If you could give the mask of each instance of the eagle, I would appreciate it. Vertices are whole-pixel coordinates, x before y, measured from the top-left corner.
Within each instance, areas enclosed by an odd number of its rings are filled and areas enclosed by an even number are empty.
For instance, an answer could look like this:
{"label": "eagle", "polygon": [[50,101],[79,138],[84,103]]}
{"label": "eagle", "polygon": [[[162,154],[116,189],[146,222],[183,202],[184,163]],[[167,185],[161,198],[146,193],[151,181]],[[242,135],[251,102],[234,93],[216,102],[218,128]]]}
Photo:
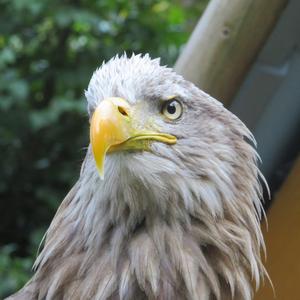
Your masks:
{"label": "eagle", "polygon": [[264,178],[258,167],[259,158],[254,137],[241,120],[229,111],[219,102],[176,73],[172,68],[161,65],[159,59],[151,59],[148,54],[128,56],[124,54],[103,63],[93,74],[85,93],[90,125],[90,141],[78,180],[62,202],[44,238],[44,245],[34,264],[34,275],[19,292],[8,298],[12,300],[55,299],[90,300],[133,300],[145,299],[162,300],[203,300],[252,299],[255,291],[266,276],[262,257],[265,250],[260,221],[264,214],[262,203]]}

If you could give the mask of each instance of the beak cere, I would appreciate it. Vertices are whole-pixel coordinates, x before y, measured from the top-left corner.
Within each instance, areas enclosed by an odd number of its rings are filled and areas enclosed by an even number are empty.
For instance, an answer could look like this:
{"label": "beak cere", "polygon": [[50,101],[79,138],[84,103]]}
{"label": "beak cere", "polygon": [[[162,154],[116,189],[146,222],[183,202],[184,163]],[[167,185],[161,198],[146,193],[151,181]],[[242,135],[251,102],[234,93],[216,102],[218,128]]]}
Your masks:
{"label": "beak cere", "polygon": [[113,152],[123,150],[149,150],[150,140],[153,140],[169,144],[176,144],[176,137],[171,135],[147,130],[136,130],[137,124],[133,124],[130,105],[122,98],[111,97],[102,101],[95,110],[91,119],[90,130],[90,139],[93,153],[97,168],[102,180],[104,177],[104,167],[105,157],[107,152]]}

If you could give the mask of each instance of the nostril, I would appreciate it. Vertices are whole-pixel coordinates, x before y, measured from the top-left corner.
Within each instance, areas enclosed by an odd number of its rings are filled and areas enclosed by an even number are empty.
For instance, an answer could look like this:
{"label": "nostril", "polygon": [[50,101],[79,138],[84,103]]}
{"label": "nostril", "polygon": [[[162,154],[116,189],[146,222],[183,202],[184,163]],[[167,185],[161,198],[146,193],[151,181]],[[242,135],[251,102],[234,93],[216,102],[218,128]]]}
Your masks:
{"label": "nostril", "polygon": [[122,115],[127,116],[128,116],[128,115],[127,111],[123,108],[124,107],[118,106],[118,110]]}

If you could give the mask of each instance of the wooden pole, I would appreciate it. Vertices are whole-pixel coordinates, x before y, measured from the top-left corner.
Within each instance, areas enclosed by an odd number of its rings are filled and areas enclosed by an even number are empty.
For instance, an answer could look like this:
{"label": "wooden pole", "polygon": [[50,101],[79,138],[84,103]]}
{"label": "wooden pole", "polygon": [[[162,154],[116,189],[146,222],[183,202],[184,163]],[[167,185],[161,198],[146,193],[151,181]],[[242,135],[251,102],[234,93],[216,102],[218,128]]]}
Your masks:
{"label": "wooden pole", "polygon": [[[300,251],[300,187],[299,183],[300,173],[300,154],[286,180],[278,193],[275,197],[274,202],[268,212],[267,221],[268,219],[268,232],[266,229],[266,224],[263,224],[263,231],[266,243],[267,255],[266,267],[274,286],[274,290],[277,300],[296,300],[300,299],[299,287],[300,269],[299,259]],[[268,281],[266,281],[265,286],[260,289],[258,293],[254,298],[256,300],[270,300],[275,299],[273,291]]]}
{"label": "wooden pole", "polygon": [[228,105],[244,79],[245,75],[267,38],[288,1],[289,0],[211,0],[202,17],[199,21],[184,50],[178,59],[175,65],[175,70],[184,77],[194,83],[206,92]]}

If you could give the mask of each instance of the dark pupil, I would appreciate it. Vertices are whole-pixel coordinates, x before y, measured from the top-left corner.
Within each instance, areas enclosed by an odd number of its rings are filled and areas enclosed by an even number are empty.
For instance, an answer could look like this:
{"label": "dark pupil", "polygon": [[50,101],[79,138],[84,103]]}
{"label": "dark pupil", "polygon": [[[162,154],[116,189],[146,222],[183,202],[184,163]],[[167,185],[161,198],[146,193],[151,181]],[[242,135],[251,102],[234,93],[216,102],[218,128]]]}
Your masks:
{"label": "dark pupil", "polygon": [[173,114],[177,111],[176,110],[175,102],[171,102],[173,103],[169,103],[167,107],[167,110],[169,114]]}

